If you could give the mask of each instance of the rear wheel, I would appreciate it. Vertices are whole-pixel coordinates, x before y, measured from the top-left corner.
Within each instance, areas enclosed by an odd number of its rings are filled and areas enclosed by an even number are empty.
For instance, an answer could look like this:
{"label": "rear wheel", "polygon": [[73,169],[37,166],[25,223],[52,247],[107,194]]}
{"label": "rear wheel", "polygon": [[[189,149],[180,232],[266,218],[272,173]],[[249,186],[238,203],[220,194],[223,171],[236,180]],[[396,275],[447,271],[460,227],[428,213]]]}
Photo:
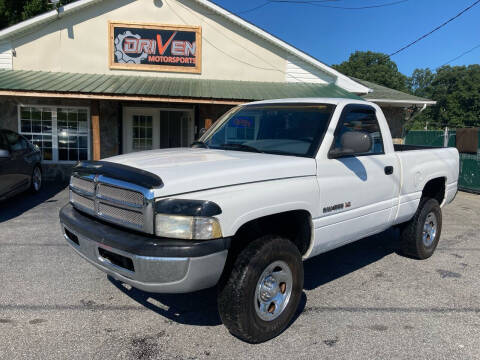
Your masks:
{"label": "rear wheel", "polygon": [[39,165],[36,165],[34,169],[32,174],[30,190],[33,193],[37,193],[41,190],[42,184],[42,174],[41,169]]}
{"label": "rear wheel", "polygon": [[219,292],[218,301],[219,311],[222,321],[232,334],[245,341],[252,343],[258,343],[266,341],[280,334],[289,324],[295,314],[299,304],[303,287],[303,265],[301,255],[297,247],[289,240],[275,236],[265,236],[254,241],[238,254],[229,278]]}
{"label": "rear wheel", "polygon": [[401,253],[407,256],[419,259],[426,259],[432,256],[438,244],[440,238],[442,225],[442,215],[440,205],[436,199],[428,198],[423,198],[416,213],[412,219],[401,227]]}

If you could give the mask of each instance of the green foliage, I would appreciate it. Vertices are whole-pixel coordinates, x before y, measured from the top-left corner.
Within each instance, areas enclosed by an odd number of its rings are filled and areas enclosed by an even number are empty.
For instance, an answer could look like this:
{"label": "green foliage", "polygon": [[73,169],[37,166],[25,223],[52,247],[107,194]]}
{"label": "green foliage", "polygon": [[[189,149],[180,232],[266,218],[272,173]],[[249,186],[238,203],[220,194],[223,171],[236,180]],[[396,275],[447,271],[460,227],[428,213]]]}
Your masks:
{"label": "green foliage", "polygon": [[427,87],[431,85],[431,84],[435,78],[435,74],[428,68],[424,69],[415,69],[411,76],[407,80],[407,85],[411,93],[416,96],[423,97],[428,97],[426,91]]}
{"label": "green foliage", "polygon": [[417,69],[414,73],[415,77],[410,78],[410,83],[415,85],[411,88],[413,93],[435,100],[437,104],[429,108],[412,122],[408,127],[412,129],[423,129],[427,121],[429,125],[429,129],[439,129],[446,126],[453,128],[480,126],[480,65],[472,65],[468,66],[445,66],[438,69],[436,73],[432,73],[428,68],[423,70]]}
{"label": "green foliage", "polygon": [[388,55],[369,51],[365,52],[361,51],[357,51],[351,54],[349,60],[333,66],[336,70],[346,75],[369,81],[394,89],[401,91],[407,91],[407,77],[399,72],[398,68],[395,62],[392,61]]}
{"label": "green foliage", "polygon": [[21,20],[21,15],[23,7],[23,1],[9,0],[0,0],[0,28],[4,28],[8,26],[16,23]]}
{"label": "green foliage", "polygon": [[53,9],[53,5],[49,5],[48,1],[40,0],[29,0],[31,1],[26,1],[22,12],[22,20],[28,19],[29,18],[34,17],[34,16],[47,11]]}
{"label": "green foliage", "polygon": [[[54,5],[50,4],[47,0],[0,0],[0,29],[2,29],[50,10],[54,9]],[[61,0],[59,4],[61,6],[72,2],[75,0]]]}

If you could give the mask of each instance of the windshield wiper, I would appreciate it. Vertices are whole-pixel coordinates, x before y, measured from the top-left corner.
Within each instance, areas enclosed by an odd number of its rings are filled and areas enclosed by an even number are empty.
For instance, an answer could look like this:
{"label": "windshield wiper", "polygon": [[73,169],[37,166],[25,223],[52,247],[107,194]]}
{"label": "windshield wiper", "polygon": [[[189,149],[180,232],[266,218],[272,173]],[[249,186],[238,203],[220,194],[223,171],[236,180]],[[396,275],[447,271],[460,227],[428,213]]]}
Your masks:
{"label": "windshield wiper", "polygon": [[191,145],[191,147],[196,148],[207,148],[207,149],[209,148],[208,144],[202,141],[196,140],[198,141],[194,141]]}
{"label": "windshield wiper", "polygon": [[243,144],[231,143],[226,143],[219,146],[223,149],[237,150],[242,151],[248,151],[253,152],[264,153],[264,152],[252,146]]}

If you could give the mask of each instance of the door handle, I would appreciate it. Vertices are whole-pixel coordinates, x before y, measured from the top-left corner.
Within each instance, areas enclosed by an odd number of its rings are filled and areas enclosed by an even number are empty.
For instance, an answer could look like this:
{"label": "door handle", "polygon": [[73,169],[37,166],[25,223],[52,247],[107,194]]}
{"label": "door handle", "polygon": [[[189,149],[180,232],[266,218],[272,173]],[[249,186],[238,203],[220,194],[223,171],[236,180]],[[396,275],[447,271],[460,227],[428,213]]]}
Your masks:
{"label": "door handle", "polygon": [[394,167],[392,166],[386,166],[384,169],[386,175],[392,175],[394,171]]}

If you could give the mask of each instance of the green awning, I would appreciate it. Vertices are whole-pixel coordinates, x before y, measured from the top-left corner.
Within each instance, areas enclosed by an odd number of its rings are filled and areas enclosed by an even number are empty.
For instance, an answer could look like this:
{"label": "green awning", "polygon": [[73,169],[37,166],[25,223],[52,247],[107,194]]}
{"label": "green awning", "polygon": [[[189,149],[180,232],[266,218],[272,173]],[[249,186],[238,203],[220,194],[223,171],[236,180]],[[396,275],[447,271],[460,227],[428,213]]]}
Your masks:
{"label": "green awning", "polygon": [[362,99],[356,95],[348,92],[333,84],[293,83],[265,82],[214,80],[183,78],[167,78],[146,76],[86,74],[15,70],[0,71],[0,91],[79,94],[90,94],[105,95],[158,97],[225,100],[257,100],[283,98],[328,97],[339,98]]}

